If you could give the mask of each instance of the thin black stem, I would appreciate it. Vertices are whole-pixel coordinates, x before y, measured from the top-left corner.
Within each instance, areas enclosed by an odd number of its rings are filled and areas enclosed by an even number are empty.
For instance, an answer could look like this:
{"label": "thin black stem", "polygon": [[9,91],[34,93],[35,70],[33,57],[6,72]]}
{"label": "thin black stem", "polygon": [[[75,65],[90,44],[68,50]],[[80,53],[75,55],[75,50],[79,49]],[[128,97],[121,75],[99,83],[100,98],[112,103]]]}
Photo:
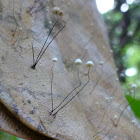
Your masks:
{"label": "thin black stem", "polygon": [[[113,91],[111,95],[113,97],[116,91],[117,91],[116,88],[117,90],[117,86]],[[112,102],[112,101],[111,100],[111,102]],[[110,104],[111,104],[111,103],[110,102]]]}
{"label": "thin black stem", "polygon": [[20,31],[20,30],[18,32],[18,36],[12,45],[13,47],[18,40]]}
{"label": "thin black stem", "polygon": [[[135,124],[133,123],[133,133],[132,136],[129,137],[132,139],[134,138],[135,139]],[[132,138],[131,137],[132,137]]]}
{"label": "thin black stem", "polygon": [[[45,52],[46,50],[52,42],[57,36],[64,28],[66,24],[66,22],[62,20],[64,23],[63,27],[59,30],[49,43],[46,47],[42,53],[39,57],[37,61],[36,62],[37,64]],[[56,22],[57,24],[57,21]],[[54,28],[54,27],[53,26],[53,28]],[[45,42],[45,44],[46,44],[46,43]]]}
{"label": "thin black stem", "polygon": [[[103,73],[103,69],[102,67],[101,74],[99,77],[99,78],[93,87],[90,93],[88,94],[92,94],[94,91],[96,87],[100,81],[102,77]],[[111,58],[110,56],[113,56],[111,55],[109,56],[108,56],[104,63],[107,63],[105,62]],[[114,74],[113,73],[113,75],[114,75]],[[109,78],[109,77],[108,76],[108,78]]]}
{"label": "thin black stem", "polygon": [[[102,69],[101,74],[98,80],[93,87],[93,88],[90,93],[91,95],[93,93],[96,87],[99,83],[101,79],[103,74],[103,70]],[[113,74],[109,76],[105,79],[109,79],[108,80],[114,76],[114,74]]]}
{"label": "thin black stem", "polygon": [[38,12],[44,9],[45,9],[46,6],[45,5],[43,6],[43,5],[39,7],[39,8],[29,14],[33,15],[33,14]]}
{"label": "thin black stem", "polygon": [[93,93],[94,90],[100,81],[103,73],[103,70],[99,78],[93,87],[93,88],[90,93],[90,94]]}
{"label": "thin black stem", "polygon": [[90,73],[90,68],[89,66],[88,75],[88,80],[78,92],[66,103],[59,109],[58,110],[57,112],[53,114],[54,116],[62,109],[75,98],[84,88],[89,82],[90,80],[89,71]]}
{"label": "thin black stem", "polygon": [[52,94],[53,86],[52,87],[53,79],[53,72],[54,62],[53,65],[51,69],[52,74],[51,81],[51,95],[52,107],[52,112],[53,110],[53,92]]}
{"label": "thin black stem", "polygon": [[44,44],[41,50],[38,55],[36,60],[33,66],[31,67],[34,68],[35,68],[38,63],[42,57],[45,52],[52,42],[58,35],[65,27],[66,26],[66,22],[61,19],[63,21],[64,25],[63,26],[56,34],[48,44],[45,49],[45,46],[47,41],[49,37],[57,23],[59,18],[58,17],[55,23],[50,31]]}
{"label": "thin black stem", "polygon": [[113,124],[110,129],[108,131],[100,140],[104,139],[110,132],[112,130],[113,126]]}
{"label": "thin black stem", "polygon": [[[40,126],[40,123],[46,132],[47,131],[45,126],[44,125],[44,124],[40,117],[39,118],[40,121],[38,126]],[[39,130],[40,131],[39,127],[37,130],[38,131]]]}
{"label": "thin black stem", "polygon": [[128,137],[128,140],[133,140],[130,135],[126,132],[125,132]]}
{"label": "thin black stem", "polygon": [[33,64],[36,65],[37,63],[39,62],[37,62],[46,44],[48,39],[54,28],[58,21],[58,17],[54,24],[47,37],[43,45],[43,46],[36,59],[36,62]]}
{"label": "thin black stem", "polygon": [[101,125],[107,112],[108,107],[109,103],[107,100],[107,106],[102,118],[100,124],[99,123],[98,127],[99,129]]}
{"label": "thin black stem", "polygon": [[[100,131],[96,133],[93,137],[93,138],[104,131],[107,127],[108,125],[108,116],[107,118],[107,122],[104,128]],[[95,140],[97,137],[94,139]]]}
{"label": "thin black stem", "polygon": [[[42,2],[38,1],[36,2],[35,0],[33,7],[32,5],[32,9],[30,13],[32,16],[35,12],[36,13],[42,10],[47,6],[45,5],[44,5],[42,1],[40,1]],[[36,9],[35,4],[38,2],[39,2],[40,5],[39,6],[36,10],[33,11],[34,6]]]}
{"label": "thin black stem", "polygon": [[[103,73],[103,69],[102,67],[101,74],[99,77],[99,78],[93,87],[93,88],[90,93],[91,95],[100,81],[102,77]],[[111,56],[107,57],[107,58],[104,63],[106,63],[108,59],[109,61],[110,57]],[[109,76],[108,78],[110,78]],[[114,75],[114,74],[113,73],[113,75]]]}
{"label": "thin black stem", "polygon": [[115,122],[112,120],[114,126],[117,127],[121,117],[126,109],[127,109],[128,106],[132,105],[135,101],[135,88],[134,91],[134,99],[129,103],[131,104],[127,104],[120,114],[120,115],[115,125]]}
{"label": "thin black stem", "polygon": [[13,0],[13,18],[16,24],[16,27],[13,35],[14,37],[17,29],[17,26],[19,26],[15,17],[15,3],[14,5],[15,1]]}
{"label": "thin black stem", "polygon": [[33,43],[32,42],[32,47],[33,59],[33,66],[35,62],[34,53]]}
{"label": "thin black stem", "polygon": [[79,74],[79,68],[78,66],[77,76],[78,74],[79,85],[76,87],[70,92],[69,93],[62,101],[57,107],[52,110],[53,113],[58,107],[60,107],[63,102],[72,94],[75,90],[81,86],[81,82]]}

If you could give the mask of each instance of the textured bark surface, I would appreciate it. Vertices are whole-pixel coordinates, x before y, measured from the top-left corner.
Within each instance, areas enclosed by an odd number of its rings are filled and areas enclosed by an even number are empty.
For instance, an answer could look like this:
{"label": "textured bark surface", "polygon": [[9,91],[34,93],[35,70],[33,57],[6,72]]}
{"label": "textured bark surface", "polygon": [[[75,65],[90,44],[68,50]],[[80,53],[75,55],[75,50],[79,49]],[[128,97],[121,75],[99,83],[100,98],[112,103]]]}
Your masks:
{"label": "textured bark surface", "polygon": [[[58,1],[46,1],[34,2],[33,0],[27,1],[15,0],[13,1],[5,0],[0,2],[0,16],[1,20],[0,29],[1,34],[0,39],[0,100],[1,104],[0,119],[0,125],[2,130],[27,139],[35,139],[33,136],[36,135],[36,139],[47,139],[51,138],[71,140],[90,140],[95,139],[94,135],[106,128],[103,132],[98,134],[96,139],[100,139],[106,136],[104,139],[115,139],[114,136],[119,140],[127,140],[134,134],[131,122],[133,115],[130,110],[126,110],[121,118],[117,127],[114,127],[112,121],[114,114],[119,115],[123,109],[127,104],[121,91],[119,83],[116,79],[116,70],[108,42],[108,40],[104,24],[102,19],[96,8],[95,1],[91,0],[67,0],[66,2]],[[86,61],[91,60],[95,63],[94,67],[90,69],[90,81],[86,87],[64,108],[58,112],[55,118],[50,114],[51,108],[51,79],[52,75],[51,68],[54,63],[50,60],[54,57],[58,57],[58,61],[53,68],[53,86],[54,106],[56,106],[67,96],[70,91],[76,87],[79,83],[77,76],[77,70],[75,65],[74,67],[74,61],[77,57],[83,60],[83,64],[80,68],[80,76],[82,83],[82,87],[87,81],[87,73],[88,69],[85,65]],[[63,20],[67,23],[64,29],[51,44],[39,62],[35,70],[31,69],[32,61],[32,50],[31,45],[33,42],[36,57],[45,41],[48,31],[54,24],[56,17],[51,12],[54,6],[60,7],[64,12]],[[49,40],[51,40],[54,35],[62,26],[62,22],[60,21]],[[113,97],[106,111],[107,101],[105,98],[108,98]],[[135,135],[135,139],[138,139],[140,134],[136,132],[140,130],[136,126]],[[78,92],[79,88],[67,99],[67,101]],[[98,65],[99,61],[105,61],[103,66]],[[30,11],[32,6],[32,14],[31,16]],[[102,122],[102,119],[105,112],[105,116]],[[99,128],[97,127],[101,124]]]}
{"label": "textured bark surface", "polygon": [[14,115],[7,111],[7,110],[1,103],[0,105],[0,128],[1,130],[11,134],[15,134],[13,135],[20,137],[24,139],[33,140],[40,140],[38,139],[45,140],[52,140],[52,138],[49,138],[38,133],[37,133],[34,131],[30,129],[22,123],[19,121],[18,120]]}

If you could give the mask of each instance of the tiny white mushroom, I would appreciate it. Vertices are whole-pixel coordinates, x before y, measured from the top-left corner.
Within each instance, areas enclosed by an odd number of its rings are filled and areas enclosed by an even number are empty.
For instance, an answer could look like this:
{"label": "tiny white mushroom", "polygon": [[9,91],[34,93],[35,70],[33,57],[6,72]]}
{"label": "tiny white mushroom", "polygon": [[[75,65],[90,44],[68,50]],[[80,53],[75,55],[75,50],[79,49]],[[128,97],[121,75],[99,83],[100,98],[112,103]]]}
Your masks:
{"label": "tiny white mushroom", "polygon": [[58,7],[54,7],[52,11],[53,14],[56,15],[63,16],[63,11]]}
{"label": "tiny white mushroom", "polygon": [[105,62],[101,61],[100,60],[99,65],[103,65],[104,63]]}
{"label": "tiny white mushroom", "polygon": [[100,108],[99,102],[96,102],[95,104],[97,108]]}
{"label": "tiny white mushroom", "polygon": [[109,101],[109,98],[108,97],[104,98],[108,101]]}
{"label": "tiny white mushroom", "polygon": [[60,16],[62,17],[64,13],[60,8],[59,15]]}
{"label": "tiny white mushroom", "polygon": [[22,30],[22,27],[19,27],[19,30]]}
{"label": "tiny white mushroom", "polygon": [[94,103],[97,105],[100,103],[98,102]]}
{"label": "tiny white mushroom", "polygon": [[87,67],[90,67],[94,65],[92,61],[88,61],[86,64]]}
{"label": "tiny white mushroom", "polygon": [[130,122],[134,125],[137,123],[135,122],[137,121],[133,120]]}
{"label": "tiny white mushroom", "polygon": [[75,65],[81,65],[82,64],[82,60],[80,59],[76,59],[75,61]]}
{"label": "tiny white mushroom", "polygon": [[59,13],[60,9],[59,7],[54,7],[52,11],[53,14],[57,15]]}
{"label": "tiny white mushroom", "polygon": [[132,84],[131,87],[132,88],[137,88],[137,85],[136,84]]}
{"label": "tiny white mushroom", "polygon": [[114,121],[118,119],[118,116],[115,114],[113,118],[114,120]]}
{"label": "tiny white mushroom", "polygon": [[53,62],[57,62],[58,61],[57,58],[53,58],[52,61]]}
{"label": "tiny white mushroom", "polygon": [[49,24],[52,24],[52,21],[49,21]]}
{"label": "tiny white mushroom", "polygon": [[53,133],[52,138],[56,138],[56,134],[54,134]]}

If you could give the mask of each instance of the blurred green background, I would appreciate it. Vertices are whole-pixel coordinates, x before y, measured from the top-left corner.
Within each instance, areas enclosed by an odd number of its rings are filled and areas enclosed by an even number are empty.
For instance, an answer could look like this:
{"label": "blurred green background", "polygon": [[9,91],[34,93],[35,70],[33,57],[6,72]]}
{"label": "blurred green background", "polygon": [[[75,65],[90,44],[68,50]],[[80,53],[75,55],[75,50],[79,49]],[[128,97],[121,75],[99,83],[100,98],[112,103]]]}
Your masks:
{"label": "blurred green background", "polygon": [[0,140],[24,140],[20,138],[18,138],[9,134],[5,133],[1,131],[0,132]]}
{"label": "blurred green background", "polygon": [[[124,90],[124,94],[129,103],[133,100],[133,94],[131,94],[131,92],[130,88],[128,88],[130,84],[135,84],[137,85],[136,94],[136,99],[134,103],[131,106],[132,109],[137,118],[140,120],[140,108],[139,110],[140,104],[140,53],[140,0],[96,0],[98,9],[103,15],[103,17],[106,23],[111,47],[113,51],[114,56],[118,74],[122,87]],[[0,140],[23,140],[21,139],[16,137],[0,131]]]}
{"label": "blurred green background", "polygon": [[129,103],[134,99],[134,94],[131,93],[134,92],[130,89],[130,85],[132,84],[136,84],[137,85],[136,92],[136,98],[135,102],[131,105],[131,107],[136,117],[140,120],[140,69],[140,0],[115,0],[113,10],[108,11],[108,12],[103,14],[104,19],[106,23],[111,47],[113,51],[114,56],[117,69],[118,76],[121,83],[121,85],[124,91],[124,94]]}

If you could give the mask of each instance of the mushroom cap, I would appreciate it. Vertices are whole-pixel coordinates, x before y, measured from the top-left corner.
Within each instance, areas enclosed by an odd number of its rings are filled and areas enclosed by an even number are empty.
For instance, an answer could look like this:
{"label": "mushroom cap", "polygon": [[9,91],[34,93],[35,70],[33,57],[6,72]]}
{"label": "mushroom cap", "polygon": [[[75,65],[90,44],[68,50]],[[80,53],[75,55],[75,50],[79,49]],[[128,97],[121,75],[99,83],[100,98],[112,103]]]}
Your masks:
{"label": "mushroom cap", "polygon": [[97,105],[100,103],[98,102],[94,103]]}
{"label": "mushroom cap", "polygon": [[115,114],[113,118],[114,120],[118,119],[118,116]]}
{"label": "mushroom cap", "polygon": [[137,85],[136,84],[132,84],[131,87],[132,88],[137,88]]}
{"label": "mushroom cap", "polygon": [[52,61],[53,62],[57,62],[59,60],[57,58],[53,58]]}
{"label": "mushroom cap", "polygon": [[52,11],[53,13],[54,14],[58,14],[56,13],[60,11],[60,8],[58,7],[54,7]]}
{"label": "mushroom cap", "polygon": [[58,7],[54,7],[52,11],[53,14],[56,15],[63,16],[63,11]]}
{"label": "mushroom cap", "polygon": [[136,121],[134,120],[131,121],[132,124],[136,124]]}
{"label": "mushroom cap", "polygon": [[86,66],[90,67],[94,65],[92,61],[87,61]]}
{"label": "mushroom cap", "polygon": [[75,65],[81,65],[82,64],[82,60],[80,59],[76,59],[75,61]]}
{"label": "mushroom cap", "polygon": [[60,16],[62,17],[64,13],[60,8],[59,15]]}
{"label": "mushroom cap", "polygon": [[109,97],[109,100],[113,100],[113,97]]}
{"label": "mushroom cap", "polygon": [[100,60],[99,65],[103,65],[104,63],[105,62],[101,61]]}
{"label": "mushroom cap", "polygon": [[108,101],[111,99],[107,97],[105,99]]}

